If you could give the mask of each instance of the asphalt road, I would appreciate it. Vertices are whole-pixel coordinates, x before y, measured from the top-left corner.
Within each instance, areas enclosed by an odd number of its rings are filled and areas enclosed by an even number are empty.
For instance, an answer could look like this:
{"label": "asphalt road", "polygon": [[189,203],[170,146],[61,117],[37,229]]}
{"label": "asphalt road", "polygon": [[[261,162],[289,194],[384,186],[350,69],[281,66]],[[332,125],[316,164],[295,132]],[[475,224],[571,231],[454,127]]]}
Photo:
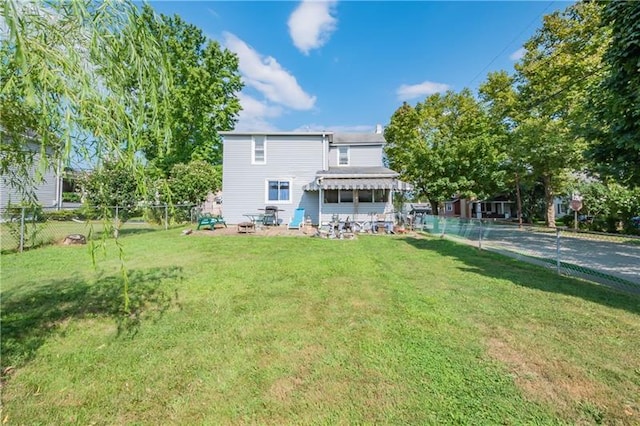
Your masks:
{"label": "asphalt road", "polygon": [[[560,259],[563,264],[573,265],[577,271],[586,268],[614,277],[635,283],[640,285],[640,240],[634,244],[609,241],[604,237],[594,234],[573,234],[569,232],[560,232]],[[520,229],[516,226],[493,224],[489,226],[484,225],[482,229],[482,248],[493,248],[521,254],[551,261],[555,263],[557,259],[557,244],[555,232],[541,232],[533,228],[527,227]],[[480,229],[477,222],[469,223],[460,223],[452,222],[446,224],[445,234],[456,235],[466,238],[476,244],[479,239]],[[434,229],[431,223],[428,228]],[[442,233],[442,226],[438,229]]]}

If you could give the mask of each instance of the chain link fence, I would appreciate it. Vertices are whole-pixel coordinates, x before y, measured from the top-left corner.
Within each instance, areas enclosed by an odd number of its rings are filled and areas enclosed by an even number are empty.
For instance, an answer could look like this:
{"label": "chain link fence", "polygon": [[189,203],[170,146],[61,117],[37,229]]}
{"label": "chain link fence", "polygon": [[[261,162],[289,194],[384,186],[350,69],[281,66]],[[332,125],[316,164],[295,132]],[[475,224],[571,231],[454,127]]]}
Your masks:
{"label": "chain link fence", "polygon": [[565,228],[549,228],[527,225],[520,226],[512,223],[500,221],[423,215],[415,223],[416,229],[428,233],[452,238],[483,249],[498,252],[518,259],[555,269],[557,273],[579,277],[630,292],[640,293],[640,237],[628,235],[609,234],[577,231]]}
{"label": "chain link fence", "polygon": [[198,208],[193,205],[166,205],[166,204],[131,208],[123,206],[95,207],[86,206],[71,210],[51,208],[45,208],[38,206],[17,206],[0,209],[0,248],[2,253],[17,252],[52,244],[62,244],[70,235],[82,235],[85,239],[102,238],[105,234],[110,237],[123,236],[144,232],[169,229],[172,225],[197,222]]}

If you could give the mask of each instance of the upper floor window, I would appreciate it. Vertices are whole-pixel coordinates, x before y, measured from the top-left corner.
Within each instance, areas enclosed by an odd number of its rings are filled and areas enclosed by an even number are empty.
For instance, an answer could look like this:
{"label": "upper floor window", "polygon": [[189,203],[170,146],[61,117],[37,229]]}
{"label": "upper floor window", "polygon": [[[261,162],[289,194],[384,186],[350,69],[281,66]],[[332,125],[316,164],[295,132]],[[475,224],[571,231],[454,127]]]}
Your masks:
{"label": "upper floor window", "polygon": [[338,165],[348,166],[349,164],[349,146],[339,146],[338,149]]}
{"label": "upper floor window", "polygon": [[252,164],[266,164],[266,136],[252,136]]}

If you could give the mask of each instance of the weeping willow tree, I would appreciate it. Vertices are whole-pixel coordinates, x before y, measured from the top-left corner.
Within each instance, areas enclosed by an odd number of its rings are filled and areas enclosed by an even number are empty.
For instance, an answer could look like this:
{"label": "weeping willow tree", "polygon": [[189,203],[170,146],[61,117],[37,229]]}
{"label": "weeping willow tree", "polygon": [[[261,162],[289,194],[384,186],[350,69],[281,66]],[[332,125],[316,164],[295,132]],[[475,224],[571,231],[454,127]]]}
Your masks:
{"label": "weeping willow tree", "polygon": [[[143,135],[155,134],[155,139],[167,143],[171,137],[167,122],[157,111],[166,111],[171,79],[167,60],[147,26],[143,25],[138,9],[131,2],[108,0],[97,2],[75,0],[66,2],[44,1],[3,0],[0,4],[2,20],[0,46],[0,129],[2,133],[0,153],[0,171],[25,194],[33,193],[31,176],[41,177],[44,171],[66,163],[73,150],[90,163],[99,166],[103,160],[116,160],[136,177],[138,194],[146,193],[144,173],[139,154],[143,143]],[[122,269],[125,282],[125,310],[129,310],[126,273],[123,265]]]}

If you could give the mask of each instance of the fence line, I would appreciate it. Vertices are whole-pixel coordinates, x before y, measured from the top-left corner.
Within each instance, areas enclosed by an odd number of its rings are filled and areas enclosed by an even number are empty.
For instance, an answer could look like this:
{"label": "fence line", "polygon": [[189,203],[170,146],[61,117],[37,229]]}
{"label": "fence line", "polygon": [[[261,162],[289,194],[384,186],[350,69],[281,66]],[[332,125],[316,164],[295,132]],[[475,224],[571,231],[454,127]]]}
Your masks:
{"label": "fence line", "polygon": [[183,204],[175,205],[164,204],[132,207],[124,206],[84,206],[77,209],[69,210],[36,206],[17,206],[0,209],[0,248],[2,252],[22,251],[50,244],[60,243],[70,234],[81,234],[91,238],[101,236],[106,232],[115,237],[119,235],[157,230],[168,229],[170,225],[195,221],[199,212],[196,206],[191,204]]}
{"label": "fence line", "polygon": [[559,274],[576,276],[626,291],[640,293],[640,237],[635,236],[573,231],[566,228],[545,228],[526,225],[520,227],[516,224],[491,220],[424,215],[416,220],[415,228],[425,232],[455,239],[476,246],[480,249],[494,251],[522,260],[552,268]]}

